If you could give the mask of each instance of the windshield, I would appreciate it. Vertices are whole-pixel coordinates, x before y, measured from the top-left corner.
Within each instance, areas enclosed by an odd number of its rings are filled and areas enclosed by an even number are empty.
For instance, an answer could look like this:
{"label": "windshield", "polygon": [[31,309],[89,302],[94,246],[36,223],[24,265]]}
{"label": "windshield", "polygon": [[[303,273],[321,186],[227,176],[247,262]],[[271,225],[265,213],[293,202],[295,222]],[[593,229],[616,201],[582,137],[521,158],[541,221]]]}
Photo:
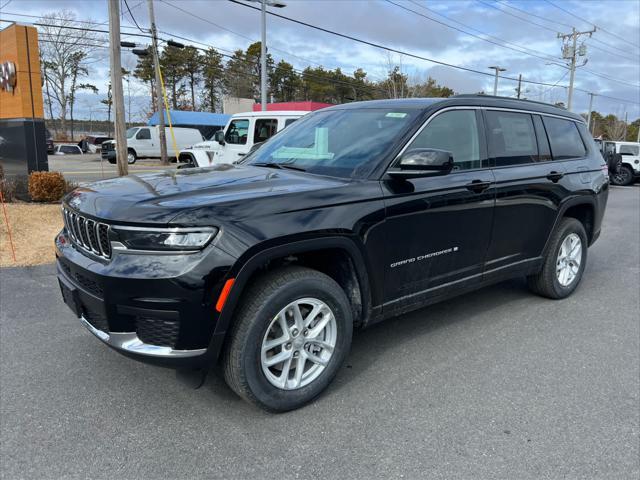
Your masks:
{"label": "windshield", "polygon": [[128,128],[126,132],[126,138],[130,139],[131,138],[135,135],[138,130],[138,128]]}
{"label": "windshield", "polygon": [[351,178],[365,178],[385,154],[390,150],[397,139],[413,122],[420,110],[397,108],[395,109],[352,109],[321,111],[305,116],[276,135],[247,158],[246,164],[272,164],[304,170],[312,173]]}

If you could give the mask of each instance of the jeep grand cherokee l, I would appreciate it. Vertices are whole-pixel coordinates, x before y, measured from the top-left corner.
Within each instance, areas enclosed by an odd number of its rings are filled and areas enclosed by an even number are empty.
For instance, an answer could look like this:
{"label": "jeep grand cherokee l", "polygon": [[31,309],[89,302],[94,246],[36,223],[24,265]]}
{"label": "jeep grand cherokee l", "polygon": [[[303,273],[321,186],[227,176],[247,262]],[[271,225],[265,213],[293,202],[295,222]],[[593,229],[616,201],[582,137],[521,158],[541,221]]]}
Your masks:
{"label": "jeep grand cherokee l", "polygon": [[608,195],[608,171],[580,116],[545,104],[486,96],[459,96],[448,99],[387,100],[344,104],[312,113],[275,135],[240,163],[107,180],[76,189],[63,200],[64,228],[56,238],[58,276],[63,298],[86,328],[106,344],[129,357],[176,367],[206,368],[221,364],[227,384],[241,397],[273,412],[294,409],[310,401],[329,385],[348,353],[353,330],[507,278],[526,276],[533,292],[557,300],[568,296],[576,289],[584,272],[588,247],[598,238]]}

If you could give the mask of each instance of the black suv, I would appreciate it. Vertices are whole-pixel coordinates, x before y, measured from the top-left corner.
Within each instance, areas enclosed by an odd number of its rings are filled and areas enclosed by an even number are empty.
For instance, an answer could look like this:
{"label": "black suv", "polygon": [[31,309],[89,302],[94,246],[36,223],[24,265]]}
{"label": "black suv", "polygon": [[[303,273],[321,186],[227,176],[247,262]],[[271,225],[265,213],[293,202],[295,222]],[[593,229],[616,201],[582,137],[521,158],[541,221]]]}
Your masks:
{"label": "black suv", "polygon": [[224,165],[107,180],[76,189],[63,200],[65,229],[56,237],[58,276],[64,300],[90,332],[117,351],[134,358],[177,367],[202,369],[221,364],[228,385],[243,398],[274,412],[294,409],[316,397],[331,381],[348,353],[353,330],[510,277],[527,276],[532,291],[555,300],[570,295],[578,286],[586,264],[587,248],[598,238],[608,195],[608,174],[602,158],[581,117],[546,104],[486,96],[459,96],[448,99],[385,100],[338,105],[309,114],[271,138],[237,165]]}

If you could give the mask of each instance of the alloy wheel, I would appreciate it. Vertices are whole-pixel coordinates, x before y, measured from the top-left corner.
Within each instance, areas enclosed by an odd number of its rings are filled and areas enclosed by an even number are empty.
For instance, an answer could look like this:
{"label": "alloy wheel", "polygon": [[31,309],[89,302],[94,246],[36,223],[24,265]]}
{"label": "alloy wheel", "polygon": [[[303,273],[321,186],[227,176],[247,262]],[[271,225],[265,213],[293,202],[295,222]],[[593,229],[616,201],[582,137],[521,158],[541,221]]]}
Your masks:
{"label": "alloy wheel", "polygon": [[576,278],[580,269],[580,265],[582,260],[582,243],[580,237],[574,233],[570,233],[563,241],[559,250],[556,263],[556,273],[557,279],[561,286],[568,287]]}
{"label": "alloy wheel", "polygon": [[295,390],[310,384],[325,370],[335,350],[337,339],[337,324],[334,314],[327,304],[317,298],[302,298],[287,305],[273,318],[263,338],[261,349],[261,367],[266,378],[273,386],[285,390]]}

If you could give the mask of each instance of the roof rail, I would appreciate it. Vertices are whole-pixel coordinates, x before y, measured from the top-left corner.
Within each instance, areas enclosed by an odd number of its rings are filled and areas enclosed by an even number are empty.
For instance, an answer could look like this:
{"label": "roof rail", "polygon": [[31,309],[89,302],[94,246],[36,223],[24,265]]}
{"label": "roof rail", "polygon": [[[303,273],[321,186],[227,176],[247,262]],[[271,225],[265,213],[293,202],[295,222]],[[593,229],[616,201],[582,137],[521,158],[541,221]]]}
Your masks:
{"label": "roof rail", "polygon": [[558,106],[551,103],[526,99],[519,99],[511,97],[499,96],[490,95],[484,94],[456,94],[450,98],[492,98],[504,100],[511,100],[515,101],[532,103],[541,105],[550,106],[567,110],[565,106]]}

